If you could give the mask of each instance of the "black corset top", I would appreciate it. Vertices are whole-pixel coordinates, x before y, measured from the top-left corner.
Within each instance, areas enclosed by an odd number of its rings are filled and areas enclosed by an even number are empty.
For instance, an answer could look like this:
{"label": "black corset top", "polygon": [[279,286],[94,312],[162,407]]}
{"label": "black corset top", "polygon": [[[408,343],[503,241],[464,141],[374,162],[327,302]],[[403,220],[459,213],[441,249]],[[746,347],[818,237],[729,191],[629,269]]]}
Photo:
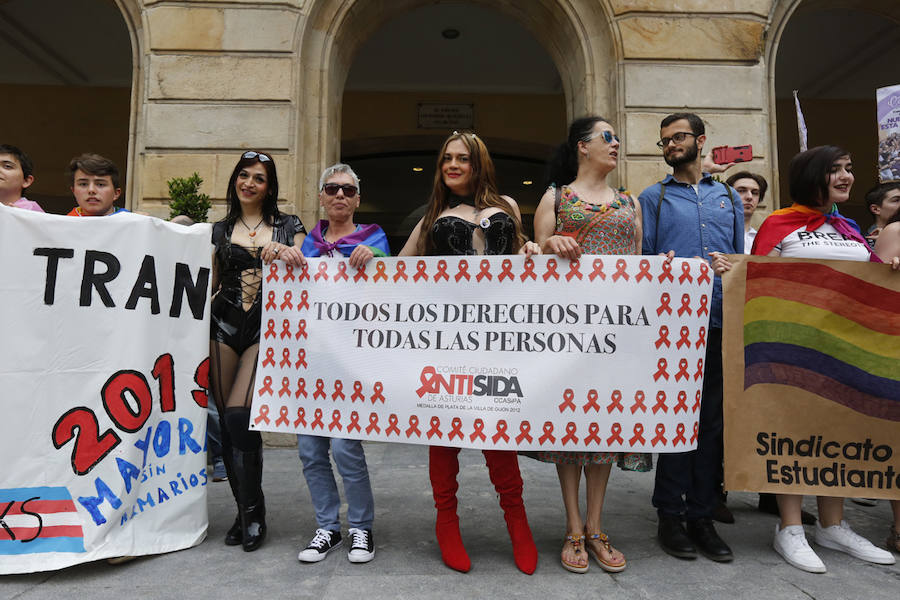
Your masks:
{"label": "black corset top", "polygon": [[478,235],[484,235],[484,255],[496,255],[513,254],[515,238],[515,224],[512,217],[504,212],[500,211],[475,223],[456,216],[447,216],[438,218],[432,227],[432,239],[434,246],[431,255],[478,255],[473,243],[473,236]]}

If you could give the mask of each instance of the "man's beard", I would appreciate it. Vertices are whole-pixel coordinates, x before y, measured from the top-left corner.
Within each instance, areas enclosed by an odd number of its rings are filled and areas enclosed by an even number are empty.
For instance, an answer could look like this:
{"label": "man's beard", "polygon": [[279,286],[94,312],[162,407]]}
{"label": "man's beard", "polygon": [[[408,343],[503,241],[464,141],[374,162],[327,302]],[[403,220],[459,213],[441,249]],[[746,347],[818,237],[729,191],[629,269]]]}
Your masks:
{"label": "man's beard", "polygon": [[667,164],[672,167],[676,167],[693,162],[697,159],[699,150],[695,139],[692,147],[687,148],[681,155],[674,157],[668,155],[664,155],[664,159]]}

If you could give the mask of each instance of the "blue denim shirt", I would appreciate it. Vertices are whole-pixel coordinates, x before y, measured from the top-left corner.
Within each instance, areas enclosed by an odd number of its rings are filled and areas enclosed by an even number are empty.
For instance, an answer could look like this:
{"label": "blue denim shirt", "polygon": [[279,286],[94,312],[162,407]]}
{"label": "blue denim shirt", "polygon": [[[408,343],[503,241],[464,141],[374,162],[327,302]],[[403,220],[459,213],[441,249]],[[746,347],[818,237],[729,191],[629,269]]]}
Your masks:
{"label": "blue denim shirt", "polygon": [[[642,254],[654,255],[674,250],[677,257],[690,257],[699,256],[709,260],[709,253],[715,251],[731,254],[742,254],[744,250],[743,207],[737,192],[720,182],[714,180],[705,172],[699,183],[699,197],[692,185],[679,182],[670,174],[661,181],[645,189],[639,196],[643,218],[643,231]],[[714,280],[709,326],[722,327],[722,286],[720,277],[716,276]],[[659,203],[662,182],[666,187],[661,213]]]}

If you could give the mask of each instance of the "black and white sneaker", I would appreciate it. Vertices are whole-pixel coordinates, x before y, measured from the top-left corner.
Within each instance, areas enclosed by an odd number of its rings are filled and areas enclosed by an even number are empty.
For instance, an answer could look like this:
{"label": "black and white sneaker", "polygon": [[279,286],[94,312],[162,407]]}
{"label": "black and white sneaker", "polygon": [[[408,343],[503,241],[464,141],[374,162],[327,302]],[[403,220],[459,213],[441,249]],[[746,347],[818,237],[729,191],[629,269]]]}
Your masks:
{"label": "black and white sneaker", "polygon": [[371,529],[366,529],[350,528],[348,532],[351,540],[351,547],[348,553],[348,558],[351,563],[366,563],[373,559],[375,554],[373,537]]}
{"label": "black and white sneaker", "polygon": [[302,562],[318,562],[324,559],[330,551],[340,546],[342,542],[340,531],[334,532],[322,529],[317,529],[314,536],[307,546],[298,555],[298,560]]}

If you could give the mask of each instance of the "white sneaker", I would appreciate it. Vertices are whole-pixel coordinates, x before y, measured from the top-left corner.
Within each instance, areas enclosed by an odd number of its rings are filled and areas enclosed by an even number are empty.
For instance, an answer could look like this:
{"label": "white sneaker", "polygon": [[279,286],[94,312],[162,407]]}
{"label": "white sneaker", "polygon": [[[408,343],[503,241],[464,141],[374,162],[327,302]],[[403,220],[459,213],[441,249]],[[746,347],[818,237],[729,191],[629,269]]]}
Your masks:
{"label": "white sneaker", "polygon": [[342,541],[340,532],[335,532],[322,529],[316,529],[315,535],[306,547],[298,555],[298,560],[302,562],[318,562],[325,559],[329,552],[342,545]]}
{"label": "white sneaker", "polygon": [[782,529],[776,523],[775,534],[773,544],[775,551],[779,554],[791,565],[801,570],[813,573],[826,573],[826,567],[809,545],[802,525],[788,526]]}
{"label": "white sneaker", "polygon": [[351,563],[363,563],[371,561],[375,557],[374,542],[371,529],[349,528],[349,536],[351,540],[351,547],[348,553],[348,558]]}
{"label": "white sneaker", "polygon": [[896,560],[890,552],[880,549],[864,538],[854,532],[843,519],[840,524],[823,528],[817,520],[815,528],[815,542],[824,547],[844,552],[858,559],[878,564],[890,565],[895,564]]}

